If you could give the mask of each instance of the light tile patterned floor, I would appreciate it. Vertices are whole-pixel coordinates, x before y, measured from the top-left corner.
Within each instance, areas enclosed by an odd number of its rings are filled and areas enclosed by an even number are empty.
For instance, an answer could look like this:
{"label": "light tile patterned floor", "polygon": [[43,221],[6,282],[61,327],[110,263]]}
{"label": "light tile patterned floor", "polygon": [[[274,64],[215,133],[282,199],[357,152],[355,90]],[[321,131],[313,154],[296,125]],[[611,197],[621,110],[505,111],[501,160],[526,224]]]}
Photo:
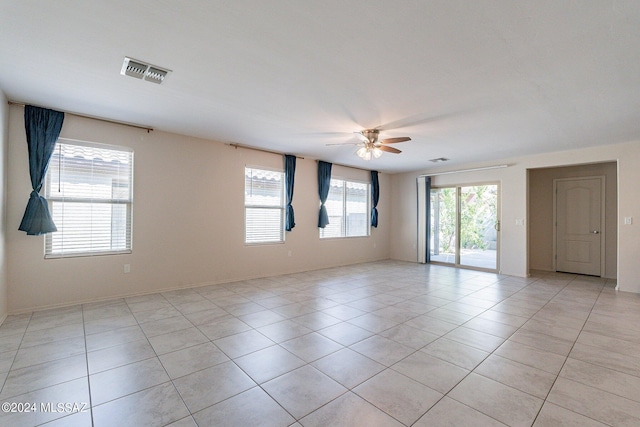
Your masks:
{"label": "light tile patterned floor", "polygon": [[9,402],[8,409],[31,409],[30,413],[0,412],[1,426],[196,426],[481,426],[640,425],[640,295],[615,292],[613,283],[601,279],[563,274],[541,273],[527,279],[435,266],[386,261],[88,304],[9,317],[0,328],[0,402]]}

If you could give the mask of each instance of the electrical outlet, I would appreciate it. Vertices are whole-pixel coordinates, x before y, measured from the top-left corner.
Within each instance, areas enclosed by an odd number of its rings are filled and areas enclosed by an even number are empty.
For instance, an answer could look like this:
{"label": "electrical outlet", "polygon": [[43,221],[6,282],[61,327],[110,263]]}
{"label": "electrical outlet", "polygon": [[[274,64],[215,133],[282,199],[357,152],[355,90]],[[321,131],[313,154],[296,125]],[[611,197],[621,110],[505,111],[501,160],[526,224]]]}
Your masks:
{"label": "electrical outlet", "polygon": [[131,268],[130,264],[124,264],[124,273],[130,273],[131,269]]}

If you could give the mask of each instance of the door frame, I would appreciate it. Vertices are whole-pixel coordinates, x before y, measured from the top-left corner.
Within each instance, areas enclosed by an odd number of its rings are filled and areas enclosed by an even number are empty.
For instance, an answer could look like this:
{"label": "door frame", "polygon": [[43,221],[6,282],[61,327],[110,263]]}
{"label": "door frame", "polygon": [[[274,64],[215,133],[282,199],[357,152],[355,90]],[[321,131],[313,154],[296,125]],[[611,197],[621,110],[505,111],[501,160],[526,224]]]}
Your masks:
{"label": "door frame", "polygon": [[553,271],[557,271],[557,247],[558,243],[557,226],[557,190],[558,182],[565,181],[577,181],[593,179],[599,179],[601,184],[600,211],[600,277],[606,277],[605,265],[606,267],[605,259],[606,247],[605,243],[606,225],[606,219],[605,215],[606,209],[605,197],[606,187],[606,175],[599,175],[597,176],[584,176],[565,178],[553,178],[553,244],[552,265]]}

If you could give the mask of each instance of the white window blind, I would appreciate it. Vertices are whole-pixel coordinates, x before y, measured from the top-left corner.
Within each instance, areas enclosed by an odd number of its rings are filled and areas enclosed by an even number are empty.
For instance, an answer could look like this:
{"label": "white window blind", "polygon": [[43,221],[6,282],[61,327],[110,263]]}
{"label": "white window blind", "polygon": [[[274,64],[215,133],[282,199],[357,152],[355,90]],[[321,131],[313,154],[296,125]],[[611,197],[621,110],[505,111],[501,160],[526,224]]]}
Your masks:
{"label": "white window blind", "polygon": [[329,193],[325,204],[329,218],[329,223],[324,229],[320,228],[320,238],[348,237],[360,237],[369,235],[369,214],[370,204],[369,189],[370,185],[366,183],[342,180],[338,179],[331,179]]}
{"label": "white window blind", "polygon": [[274,171],[245,167],[245,243],[251,244],[260,243],[276,243],[284,241],[284,173],[280,171]]}
{"label": "white window blind", "polygon": [[125,148],[86,143],[72,142],[60,139],[57,144],[49,165],[45,187],[45,197],[49,200],[52,217],[58,231],[45,236],[45,257],[60,257],[123,253],[131,253],[131,233],[133,190],[133,152]]}

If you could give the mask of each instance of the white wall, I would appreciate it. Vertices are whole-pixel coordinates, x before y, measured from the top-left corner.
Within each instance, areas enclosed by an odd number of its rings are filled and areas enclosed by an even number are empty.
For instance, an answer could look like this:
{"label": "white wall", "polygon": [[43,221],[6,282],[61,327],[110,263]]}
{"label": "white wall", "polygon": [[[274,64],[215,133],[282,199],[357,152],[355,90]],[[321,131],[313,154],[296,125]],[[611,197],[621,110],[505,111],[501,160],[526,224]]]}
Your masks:
{"label": "white wall", "polygon": [[[527,218],[528,207],[527,186],[527,169],[612,161],[618,161],[618,261],[617,266],[619,290],[640,293],[640,264],[637,259],[640,252],[640,199],[637,189],[640,178],[640,142],[628,143],[538,155],[512,159],[496,160],[491,165],[509,164],[509,168],[434,176],[432,184],[438,186],[487,182],[499,182],[501,186],[501,250],[500,271],[506,275],[527,276],[529,271],[528,261]],[[417,224],[415,179],[418,175],[429,172],[433,173],[446,170],[442,168],[402,174],[392,176],[392,203],[394,207],[392,214],[391,257],[398,260],[416,261]],[[623,225],[623,217],[634,217],[634,225]],[[474,164],[454,168],[465,169],[490,165]],[[524,219],[524,225],[516,225],[516,219]]]}
{"label": "white wall", "polygon": [[7,163],[8,141],[9,108],[6,97],[0,89],[0,324],[4,320],[8,313],[8,303],[7,298],[8,292],[7,269],[6,232],[7,178]]}
{"label": "white wall", "polygon": [[[156,131],[149,133],[143,130],[67,115],[60,137],[131,147],[135,150],[133,232],[133,254],[45,260],[43,256],[43,237],[28,236],[17,230],[30,193],[26,140],[21,107],[12,106],[10,110],[7,232],[9,295],[9,311],[19,312],[48,307],[191,286],[282,274],[390,258],[390,175],[380,174],[381,195],[379,204],[380,222],[368,238],[320,240],[317,227],[318,204],[316,160],[298,159],[293,203],[297,225],[287,236],[284,245],[244,246],[244,165],[283,168],[282,156],[240,148],[236,149],[222,143]],[[367,171],[334,166],[333,176],[370,181]],[[123,273],[124,264],[131,264],[131,273]]]}

